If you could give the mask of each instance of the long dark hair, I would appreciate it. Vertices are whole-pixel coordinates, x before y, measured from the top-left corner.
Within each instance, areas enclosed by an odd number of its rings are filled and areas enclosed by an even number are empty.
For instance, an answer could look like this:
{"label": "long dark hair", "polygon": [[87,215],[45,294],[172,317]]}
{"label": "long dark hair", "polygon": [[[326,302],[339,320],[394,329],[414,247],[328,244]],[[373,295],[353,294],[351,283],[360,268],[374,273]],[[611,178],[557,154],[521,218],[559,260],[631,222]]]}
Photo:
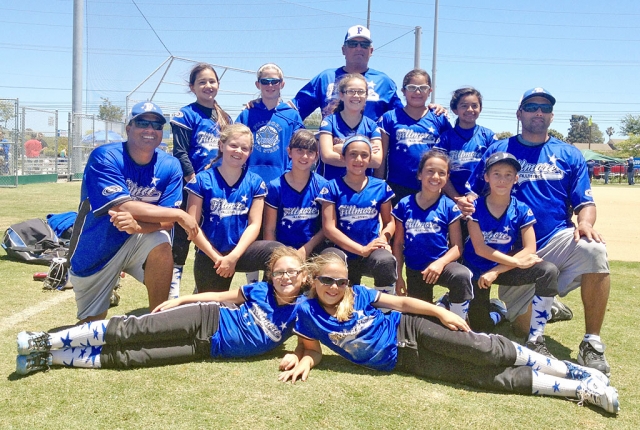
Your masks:
{"label": "long dark hair", "polygon": [[[216,80],[219,84],[220,81],[217,73],[211,64],[205,63],[198,63],[190,70],[189,80],[188,80],[190,88],[195,84],[197,77],[199,73],[205,70],[210,70],[214,73]],[[229,115],[221,108],[214,98],[214,108],[217,114],[218,122],[219,129],[221,130],[230,123],[229,119]]]}
{"label": "long dark hair", "polygon": [[[363,75],[355,73],[353,74],[347,74],[343,76],[337,84],[338,86],[338,94],[342,93],[346,90],[348,83],[352,80],[359,80],[365,84],[366,91],[365,95],[365,106],[366,104],[366,99],[368,95],[368,87],[367,82]],[[338,98],[333,100],[327,107],[326,110],[330,113],[337,113],[344,110],[344,102]],[[364,112],[364,106],[362,112]]]}

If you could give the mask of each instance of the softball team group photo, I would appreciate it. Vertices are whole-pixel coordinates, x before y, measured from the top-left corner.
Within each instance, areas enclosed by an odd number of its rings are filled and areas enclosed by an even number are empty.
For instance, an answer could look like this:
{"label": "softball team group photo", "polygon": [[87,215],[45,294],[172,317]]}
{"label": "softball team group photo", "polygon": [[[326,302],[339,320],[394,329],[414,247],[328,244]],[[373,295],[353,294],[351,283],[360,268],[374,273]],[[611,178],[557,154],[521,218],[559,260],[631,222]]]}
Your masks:
{"label": "softball team group photo", "polygon": [[[430,103],[432,77],[422,69],[409,70],[399,88],[386,74],[368,67],[374,42],[366,26],[349,27],[343,43],[344,66],[323,71],[302,87],[292,101],[281,99],[285,73],[273,62],[258,67],[255,85],[260,94],[234,120],[216,101],[222,82],[213,65],[197,63],[188,76],[188,87],[196,99],[172,116],[173,156],[158,150],[167,120],[160,106],[150,101],[135,104],[127,119],[127,142],[106,144],[92,151],[84,172],[80,205],[68,258],[78,312],[76,326],[55,332],[21,331],[17,336],[16,374],[25,375],[59,366],[120,369],[255,356],[274,350],[294,335],[298,345],[280,359],[278,381],[311,381],[311,370],[322,362],[324,346],[352,363],[383,372],[396,371],[488,391],[563,397],[619,414],[618,392],[610,383],[611,369],[600,333],[605,317],[610,286],[609,266],[604,241],[594,226],[597,214],[585,160],[578,149],[549,135],[556,98],[544,88],[535,87],[514,96],[514,112],[521,124],[520,134],[499,141],[492,131],[478,124],[484,101],[479,90],[467,86],[453,90],[448,108]],[[547,323],[573,317],[561,298],[578,288],[584,309],[585,333],[576,343],[579,354],[571,361],[555,358],[544,338]],[[146,285],[150,313],[140,316],[107,316],[111,296],[123,271]],[[192,241],[194,293],[180,287]],[[323,116],[318,130],[307,130],[303,121],[318,108]],[[509,324],[519,344],[495,332],[500,324]],[[235,274],[242,278],[242,288],[230,289]],[[436,284],[447,291],[440,297],[433,295]],[[372,287],[363,286],[363,275],[372,279]]]}

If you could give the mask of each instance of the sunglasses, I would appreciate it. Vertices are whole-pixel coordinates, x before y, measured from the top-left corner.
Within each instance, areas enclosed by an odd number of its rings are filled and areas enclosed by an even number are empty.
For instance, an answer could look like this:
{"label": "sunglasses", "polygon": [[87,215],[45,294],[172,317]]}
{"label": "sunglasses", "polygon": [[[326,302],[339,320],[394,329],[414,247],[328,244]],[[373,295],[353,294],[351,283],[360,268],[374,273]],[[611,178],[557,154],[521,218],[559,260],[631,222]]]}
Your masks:
{"label": "sunglasses", "polygon": [[150,126],[154,129],[153,130],[159,131],[163,129],[164,125],[164,124],[158,121],[153,121],[141,119],[136,119],[133,121],[136,127],[139,128],[144,129]]}
{"label": "sunglasses", "polygon": [[347,287],[350,281],[346,278],[335,278],[328,276],[316,276],[315,279],[316,279],[322,284],[326,286],[331,286],[334,284],[341,288]]}
{"label": "sunglasses", "polygon": [[351,96],[357,95],[362,96],[366,94],[367,92],[367,90],[361,89],[349,89],[344,91],[341,93]]}
{"label": "sunglasses", "polygon": [[285,274],[290,278],[297,276],[302,271],[298,269],[288,269],[286,270],[280,271],[276,271],[272,272],[272,278],[279,278],[284,276]]}
{"label": "sunglasses", "polygon": [[523,105],[522,105],[520,109],[525,112],[531,113],[536,112],[539,108],[543,113],[547,114],[552,113],[553,109],[553,105],[549,104],[527,103]]}
{"label": "sunglasses", "polygon": [[371,42],[367,41],[356,41],[352,40],[345,42],[345,44],[348,48],[355,48],[359,46],[364,49],[367,49],[371,47]]}
{"label": "sunglasses", "polygon": [[409,92],[416,92],[419,90],[423,93],[425,93],[430,90],[431,87],[428,85],[419,85],[409,84],[404,87],[405,90]]}
{"label": "sunglasses", "polygon": [[270,85],[277,85],[281,83],[282,81],[282,79],[278,78],[260,78],[259,81],[260,84],[269,86]]}

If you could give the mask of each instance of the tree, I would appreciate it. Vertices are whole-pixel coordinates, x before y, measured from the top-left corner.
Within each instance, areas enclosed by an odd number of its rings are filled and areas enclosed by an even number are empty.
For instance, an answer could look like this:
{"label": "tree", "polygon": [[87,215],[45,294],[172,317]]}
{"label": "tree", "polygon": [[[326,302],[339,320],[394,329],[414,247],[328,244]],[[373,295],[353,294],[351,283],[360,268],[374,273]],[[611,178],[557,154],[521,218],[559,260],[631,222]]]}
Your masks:
{"label": "tree", "polygon": [[570,126],[566,140],[569,143],[603,143],[604,139],[602,133],[599,129],[598,125],[594,122],[589,127],[589,118],[583,115],[572,115],[570,121]]}
{"label": "tree", "polygon": [[513,136],[512,132],[504,131],[495,134],[495,138],[498,140],[506,139]]}
{"label": "tree", "polygon": [[549,135],[553,137],[562,141],[566,140],[565,139],[563,135],[558,131],[554,129],[549,129],[548,132]]}
{"label": "tree", "polygon": [[319,110],[316,110],[305,119],[303,123],[304,123],[305,128],[312,130],[318,130],[322,120],[322,118],[321,114]]}
{"label": "tree", "polygon": [[640,157],[640,135],[630,135],[629,138],[621,141],[616,144],[616,148],[618,149],[616,156],[621,158],[625,158],[629,156]]}
{"label": "tree", "polygon": [[4,122],[4,128],[6,128],[9,121],[15,117],[15,106],[13,102],[7,101],[0,101],[0,122]]}
{"label": "tree", "polygon": [[632,114],[627,114],[621,121],[621,126],[620,133],[627,135],[640,135],[640,115],[636,116],[630,115]]}
{"label": "tree", "polygon": [[121,107],[113,105],[109,99],[110,98],[102,98],[101,96],[102,103],[99,107],[99,111],[98,118],[105,121],[122,122],[124,117],[124,109]]}
{"label": "tree", "polygon": [[611,136],[615,133],[615,129],[612,127],[608,127],[605,131],[608,136],[609,139],[608,140],[609,144],[611,141]]}

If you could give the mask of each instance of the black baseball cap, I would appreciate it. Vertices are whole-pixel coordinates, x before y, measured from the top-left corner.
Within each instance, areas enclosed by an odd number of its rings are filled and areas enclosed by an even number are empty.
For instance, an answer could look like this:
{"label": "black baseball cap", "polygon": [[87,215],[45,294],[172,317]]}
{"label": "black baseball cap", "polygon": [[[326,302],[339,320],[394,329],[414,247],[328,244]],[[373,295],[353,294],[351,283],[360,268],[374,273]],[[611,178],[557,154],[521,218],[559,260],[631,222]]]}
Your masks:
{"label": "black baseball cap", "polygon": [[506,152],[496,152],[489,157],[486,162],[485,167],[485,173],[488,172],[491,167],[496,164],[501,162],[509,164],[515,168],[518,173],[521,169],[521,165],[517,159],[511,154]]}

